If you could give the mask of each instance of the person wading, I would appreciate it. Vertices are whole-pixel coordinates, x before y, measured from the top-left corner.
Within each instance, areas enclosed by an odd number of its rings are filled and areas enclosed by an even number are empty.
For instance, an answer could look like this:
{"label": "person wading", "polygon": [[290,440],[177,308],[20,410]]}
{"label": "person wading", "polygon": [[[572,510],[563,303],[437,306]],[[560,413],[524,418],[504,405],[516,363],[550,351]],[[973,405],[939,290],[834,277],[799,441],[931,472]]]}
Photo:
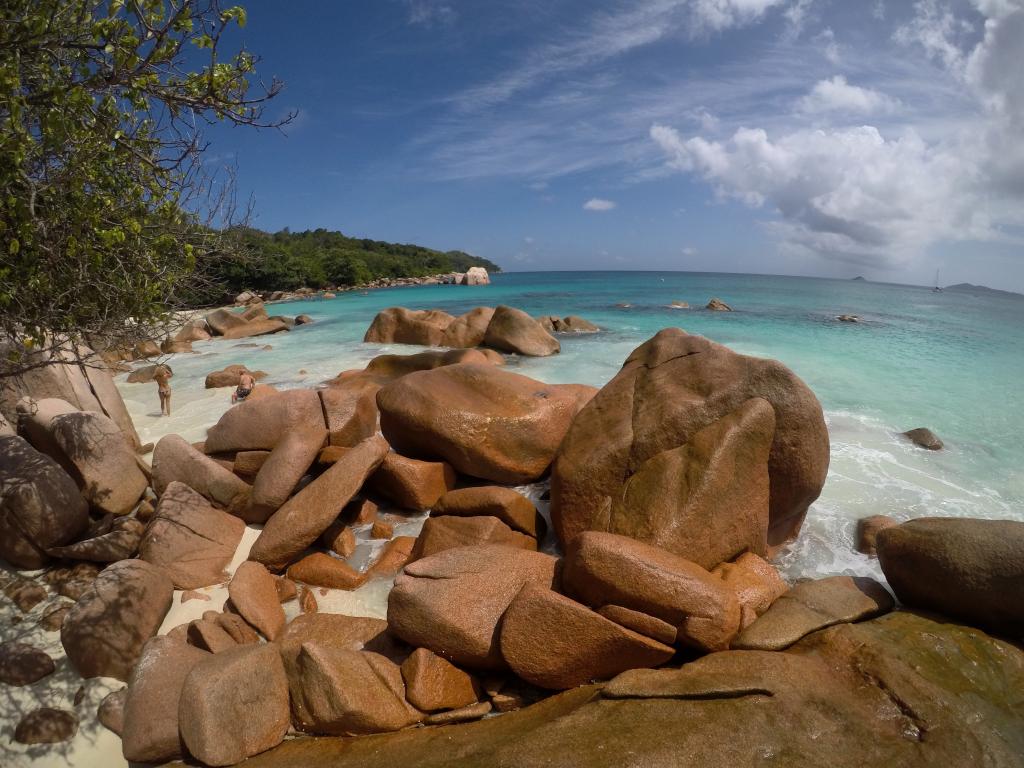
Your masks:
{"label": "person wading", "polygon": [[242,402],[248,397],[255,385],[255,380],[251,373],[244,371],[240,377],[238,386],[232,395],[232,404]]}
{"label": "person wading", "polygon": [[157,383],[159,400],[161,409],[161,416],[171,416],[171,388],[169,382],[173,375],[173,373],[169,366],[161,364],[157,366],[152,379]]}

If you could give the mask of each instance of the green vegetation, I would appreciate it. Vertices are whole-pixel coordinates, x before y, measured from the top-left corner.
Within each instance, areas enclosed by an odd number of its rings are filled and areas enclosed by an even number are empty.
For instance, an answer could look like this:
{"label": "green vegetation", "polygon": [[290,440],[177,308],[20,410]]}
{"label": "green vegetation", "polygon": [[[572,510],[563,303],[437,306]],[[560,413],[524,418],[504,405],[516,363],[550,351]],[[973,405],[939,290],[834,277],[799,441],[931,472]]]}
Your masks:
{"label": "green vegetation", "polygon": [[416,245],[391,243],[347,237],[341,233],[323,229],[294,233],[286,230],[272,234],[249,228],[236,228],[230,233],[236,242],[233,252],[245,254],[240,258],[225,259],[217,263],[211,277],[230,294],[245,289],[268,290],[290,290],[303,286],[318,288],[330,285],[349,286],[367,283],[378,278],[415,277],[456,271],[463,272],[472,266],[481,266],[494,273],[501,269],[489,260],[458,251],[442,252]]}
{"label": "green vegetation", "polygon": [[[99,338],[124,342],[129,332],[144,337],[173,310],[185,304],[229,245],[219,231],[235,219],[229,188],[202,175],[202,125],[218,121],[262,128],[262,105],[279,91],[280,83],[250,89],[257,59],[245,50],[223,53],[221,39],[233,25],[245,25],[245,10],[213,0],[3,0],[0,11],[0,336],[21,339],[18,347],[33,348]],[[18,366],[19,353],[8,353],[0,363],[0,376]]]}

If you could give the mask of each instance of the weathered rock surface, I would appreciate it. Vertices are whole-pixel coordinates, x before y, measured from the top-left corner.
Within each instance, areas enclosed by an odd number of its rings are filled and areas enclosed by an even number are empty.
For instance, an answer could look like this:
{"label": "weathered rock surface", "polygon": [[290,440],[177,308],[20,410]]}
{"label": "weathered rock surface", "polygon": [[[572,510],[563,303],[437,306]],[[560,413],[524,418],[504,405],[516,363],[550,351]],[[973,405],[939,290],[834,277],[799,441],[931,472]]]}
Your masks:
{"label": "weathered rock surface", "polygon": [[943,441],[929,429],[921,427],[913,429],[903,433],[910,441],[923,448],[934,451],[942,450],[945,447]]}
{"label": "weathered rock surface", "polygon": [[436,712],[442,710],[452,710],[468,706],[477,702],[482,694],[479,682],[471,675],[455,666],[440,656],[425,648],[418,648],[401,664],[401,671],[405,686],[405,694],[408,702],[423,712]]}
{"label": "weathered rock surface", "polygon": [[247,400],[229,409],[207,433],[206,452],[211,454],[247,450],[271,450],[292,429],[298,425],[325,427],[320,397],[315,390],[295,389],[272,393],[268,396]]}
{"label": "weathered rock surface", "polygon": [[228,592],[232,603],[242,617],[265,636],[269,640],[275,640],[284,628],[286,622],[285,615],[278,598],[276,580],[262,564],[251,560],[242,563],[235,572],[229,584]]}
{"label": "weathered rock surface", "polygon": [[34,449],[21,436],[0,437],[0,556],[15,568],[38,569],[49,561],[46,549],[70,543],[85,530],[88,524],[88,506],[74,482],[54,460]]}
{"label": "weathered rock surface", "polygon": [[477,546],[450,550],[410,563],[396,579],[388,600],[388,626],[392,633],[414,646],[427,648],[458,665],[473,670],[500,670],[506,668],[499,646],[498,628],[502,617],[516,595],[525,584],[530,583],[550,589],[555,583],[556,559],[549,555],[499,546]]}
{"label": "weathered rock surface", "polygon": [[479,486],[452,490],[446,493],[432,506],[431,517],[450,516],[466,517],[485,516],[495,517],[514,530],[536,538],[543,538],[545,525],[542,517],[529,499],[512,489],[501,486]]}
{"label": "weathered rock surface", "polygon": [[239,516],[243,515],[249,504],[250,486],[232,472],[195,448],[178,435],[170,433],[159,440],[154,450],[152,484],[156,493],[162,496],[170,485],[175,481],[183,483],[206,498],[212,504]]}
{"label": "weathered rock surface", "polygon": [[90,537],[72,544],[48,549],[47,553],[55,557],[102,563],[110,563],[132,557],[137,552],[146,526],[134,517],[120,516],[109,516],[94,530],[90,530]]}
{"label": "weathered rock surface", "polygon": [[456,480],[455,472],[447,462],[430,462],[407,458],[391,450],[387,455],[379,467],[369,479],[369,488],[402,508],[419,511],[427,511],[446,493],[454,487]]}
{"label": "weathered rock surface", "polygon": [[485,516],[471,517],[456,517],[452,516],[436,517],[432,516],[425,521],[411,554],[411,559],[415,560],[432,555],[445,550],[476,545],[499,545],[526,550],[537,550],[536,539],[513,530],[498,518]]}
{"label": "weathered rock surface", "polygon": [[600,615],[620,625],[666,645],[674,645],[677,641],[677,629],[665,621],[641,612],[615,605],[604,605],[597,611]]}
{"label": "weathered rock surface", "polygon": [[141,560],[123,560],[104,569],[66,616],[61,629],[61,642],[70,661],[79,674],[86,678],[104,676],[127,681],[145,642],[157,632],[172,602],[173,584],[163,570]]}
{"label": "weathered rock surface", "polygon": [[14,740],[20,743],[29,745],[42,744],[53,744],[68,741],[76,734],[78,727],[78,718],[72,711],[50,708],[40,708],[28,713],[18,723],[14,731]]}
{"label": "weathered rock surface", "polygon": [[319,391],[328,430],[330,445],[351,447],[372,436],[377,431],[378,413],[376,402],[376,393],[381,385],[363,378],[352,377],[338,382],[327,388]]}
{"label": "weathered rock surface", "polygon": [[0,644],[0,682],[10,686],[22,686],[31,684],[53,673],[55,666],[52,658],[45,651],[26,643],[10,641]]}
{"label": "weathered rock surface", "polygon": [[308,427],[299,425],[280,440],[261,467],[253,483],[250,504],[245,516],[247,522],[264,522],[286,502],[314,462],[328,435],[327,430],[319,426]]}
{"label": "weathered rock surface", "polygon": [[205,321],[208,327],[217,335],[222,335],[229,330],[233,328],[243,328],[248,321],[241,314],[225,309],[219,309],[212,312],[206,316]]}
{"label": "weathered rock surface", "polygon": [[495,309],[484,336],[484,344],[496,350],[530,356],[547,356],[560,352],[560,343],[539,325],[532,317],[523,311],[502,305]]}
{"label": "weathered rock surface", "polygon": [[877,535],[883,530],[900,524],[891,517],[883,515],[876,515],[860,519],[857,524],[857,551],[872,557],[877,557],[876,547]]}
{"label": "weathered rock surface", "polygon": [[245,530],[245,524],[239,518],[216,509],[202,496],[184,483],[173,481],[165,488],[139,546],[139,555],[141,559],[161,568],[170,578],[177,589],[194,589],[219,583],[227,578],[226,569],[230,562]]}
{"label": "weathered rock surface", "polygon": [[[828,437],[820,404],[808,387],[787,368],[774,361],[743,356],[703,338],[672,328],[663,330],[629,355],[621,371],[580,411],[561,446],[552,470],[552,517],[558,537],[565,545],[584,530],[604,530],[651,538],[671,549],[670,538],[657,524],[674,504],[683,509],[689,503],[708,510],[704,518],[752,519],[746,502],[759,500],[760,482],[747,481],[749,475],[759,476],[761,449],[769,425],[762,401],[767,401],[774,412],[774,429],[768,457],[769,500],[768,545],[774,547],[797,534],[809,504],[820,494],[830,460]],[[656,469],[661,464],[682,484],[672,502],[657,498],[656,516],[649,518],[641,507],[627,504],[635,476],[644,471],[650,461],[650,487],[670,485]],[[733,503],[720,512],[687,494],[691,487],[711,490],[725,486]],[[694,533],[689,526],[681,526],[681,545]],[[703,470],[701,479],[687,477],[685,469]],[[715,441],[716,421],[724,444]],[[644,486],[632,491],[643,499]],[[713,568],[711,557],[698,559]],[[736,550],[722,559],[731,559],[741,552]]]}
{"label": "weathered rock surface", "polygon": [[273,570],[281,570],[291,562],[323,533],[362,486],[366,479],[382,462],[389,448],[385,440],[376,435],[360,443],[316,479],[304,488],[271,516],[250,551],[250,559],[263,563]]}
{"label": "weathered rock surface", "polygon": [[278,745],[290,727],[288,683],[279,652],[273,644],[245,646],[209,656],[195,665],[187,676],[182,689],[178,712],[181,738],[188,751],[200,761],[211,766],[229,766]]}
{"label": "weathered rock surface", "polygon": [[594,680],[607,679],[628,669],[657,666],[671,659],[675,652],[674,648],[635,632],[550,589],[528,584],[517,594],[502,619],[500,641],[502,655],[513,671],[524,680],[541,688],[562,690],[578,686]]}
{"label": "weathered rock surface", "polygon": [[222,335],[224,339],[236,339],[267,335],[290,330],[290,325],[281,318],[270,318],[266,319],[255,319],[247,322],[243,325],[227,329]]}
{"label": "weathered rock surface", "polygon": [[378,393],[377,400],[381,413],[381,428],[389,443],[402,455],[424,459],[443,459],[462,473],[502,483],[530,483],[544,474],[581,403],[579,390],[570,386],[549,385],[488,365],[456,365],[410,374],[385,387]]}
{"label": "weathered rock surface", "polygon": [[446,328],[439,343],[440,346],[454,348],[473,348],[483,344],[488,326],[495,312],[494,308],[488,307],[478,307],[454,319]]}
{"label": "weathered rock surface", "polygon": [[748,552],[743,554],[733,562],[720,564],[712,570],[712,574],[723,580],[727,587],[736,594],[742,611],[741,629],[746,627],[767,610],[776,599],[787,592],[788,587],[774,567],[768,562],[754,554]]}
{"label": "weathered rock surface", "polygon": [[880,564],[888,582],[902,603],[926,609],[1001,633],[1021,637],[1024,629],[1024,523],[1012,521],[947,518],[920,518],[880,531],[877,538],[877,548]]}
{"label": "weathered rock surface", "polygon": [[490,284],[489,276],[485,268],[481,267],[470,267],[464,274],[459,281],[459,285],[472,286],[486,285]]}
{"label": "weathered rock surface", "polygon": [[309,718],[297,724],[307,732],[340,735],[353,735],[395,731],[421,721],[424,716],[406,701],[404,684],[399,666],[384,656],[370,652],[338,648],[324,642],[310,642],[302,645],[296,662],[298,679],[292,687],[299,692],[298,708]]}
{"label": "weathered rock surface", "polygon": [[336,589],[353,590],[362,585],[366,579],[365,575],[354,569],[344,561],[322,552],[315,552],[304,557],[289,567],[288,572],[289,577],[305,584]]}
{"label": "weathered rock surface", "polygon": [[731,647],[738,649],[776,651],[787,648],[812,632],[837,624],[873,618],[892,610],[894,601],[887,591],[875,580],[863,577],[835,576],[801,583],[777,599],[767,611],[735,638]]}
{"label": "weathered rock surface", "polygon": [[586,687],[555,696],[518,712],[459,727],[418,729],[354,740],[314,739],[291,741],[248,764],[252,768],[441,768],[451,765],[506,765],[520,768],[561,767],[618,768],[625,765],[698,767],[751,764],[751,755],[771,755],[771,763],[787,768],[889,766],[1020,766],[1024,747],[1024,718],[1018,694],[1024,685],[1024,651],[975,630],[931,621],[908,613],[894,613],[873,621],[834,627],[812,635],[785,653],[729,652],[712,654],[679,669],[636,670],[625,673],[603,689]]}
{"label": "weathered rock surface", "polygon": [[678,628],[678,641],[706,651],[726,649],[740,627],[741,612],[736,594],[720,580],[699,566],[667,551],[626,537],[601,532],[587,532],[575,538],[566,554],[562,575],[568,593],[596,609],[612,604],[649,614]]}
{"label": "weathered rock surface", "polygon": [[250,371],[245,365],[237,364],[231,364],[220,370],[209,373],[206,377],[204,386],[208,389],[212,388],[229,387],[237,387],[243,373],[248,373],[257,381],[262,379],[267,376],[266,372],[260,371]]}
{"label": "weathered rock surface", "polygon": [[447,313],[437,310],[410,310],[400,307],[393,307],[381,311],[373,320],[364,337],[364,342],[377,343],[392,343],[413,344],[427,346],[440,346],[444,332],[455,318]]}
{"label": "weathered rock surface", "polygon": [[184,681],[194,666],[211,654],[192,646],[183,644],[167,637],[153,637],[144,646],[140,659],[132,674],[124,703],[122,742],[122,751],[125,759],[132,762],[160,763],[182,757],[178,712],[179,702]]}
{"label": "weathered rock surface", "polygon": [[97,708],[97,720],[106,728],[117,735],[122,736],[124,729],[124,708],[127,697],[127,687],[112,692],[103,699]]}

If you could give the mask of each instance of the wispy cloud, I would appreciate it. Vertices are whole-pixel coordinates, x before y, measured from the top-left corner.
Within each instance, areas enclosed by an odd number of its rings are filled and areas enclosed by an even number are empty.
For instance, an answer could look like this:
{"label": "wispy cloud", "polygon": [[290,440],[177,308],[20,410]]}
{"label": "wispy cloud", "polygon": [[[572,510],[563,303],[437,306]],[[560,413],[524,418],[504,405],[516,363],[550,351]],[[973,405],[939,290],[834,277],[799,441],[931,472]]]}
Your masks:
{"label": "wispy cloud", "polygon": [[617,207],[617,203],[610,200],[599,198],[591,198],[585,202],[582,206],[584,210],[596,212],[602,212],[609,211]]}
{"label": "wispy cloud", "polygon": [[453,5],[442,0],[403,0],[408,12],[407,18],[409,25],[430,27],[450,25],[457,20],[457,12]]}

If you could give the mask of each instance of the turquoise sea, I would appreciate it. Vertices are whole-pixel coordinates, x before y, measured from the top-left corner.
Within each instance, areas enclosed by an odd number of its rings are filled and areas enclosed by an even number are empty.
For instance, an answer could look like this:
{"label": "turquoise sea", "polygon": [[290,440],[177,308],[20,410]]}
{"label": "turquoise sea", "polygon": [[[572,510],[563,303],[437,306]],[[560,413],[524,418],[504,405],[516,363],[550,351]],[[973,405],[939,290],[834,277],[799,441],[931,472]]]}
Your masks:
{"label": "turquoise sea", "polygon": [[[203,390],[205,374],[234,362],[268,372],[267,382],[282,387],[314,385],[383,352],[415,352],[421,348],[363,344],[361,339],[374,314],[383,307],[440,308],[456,315],[478,305],[509,304],[533,314],[581,315],[602,327],[600,334],[562,336],[562,354],[547,359],[513,359],[512,370],[552,383],[578,382],[601,386],[614,375],[629,352],[660,329],[671,325],[708,337],[745,354],[778,358],[809,383],[822,403],[830,429],[832,456],[828,481],[799,538],[779,560],[789,577],[847,572],[877,574],[877,565],[852,551],[857,518],[884,513],[900,519],[932,515],[1024,519],[1024,297],[854,281],[727,274],[663,272],[548,272],[496,274],[490,287],[424,286],[338,294],[338,298],[274,305],[272,314],[310,314],[316,322],[270,338],[196,343],[197,354],[174,356],[174,416],[161,420],[154,385],[119,384],[144,441],[175,431],[197,441],[229,405],[227,390]],[[946,443],[946,450],[935,454],[913,446],[898,433],[919,426],[931,427]],[[702,308],[713,295],[733,306],[733,313],[708,312]],[[844,313],[860,315],[862,324],[839,323],[834,317]],[[669,309],[672,300],[688,302],[693,309]]]}

